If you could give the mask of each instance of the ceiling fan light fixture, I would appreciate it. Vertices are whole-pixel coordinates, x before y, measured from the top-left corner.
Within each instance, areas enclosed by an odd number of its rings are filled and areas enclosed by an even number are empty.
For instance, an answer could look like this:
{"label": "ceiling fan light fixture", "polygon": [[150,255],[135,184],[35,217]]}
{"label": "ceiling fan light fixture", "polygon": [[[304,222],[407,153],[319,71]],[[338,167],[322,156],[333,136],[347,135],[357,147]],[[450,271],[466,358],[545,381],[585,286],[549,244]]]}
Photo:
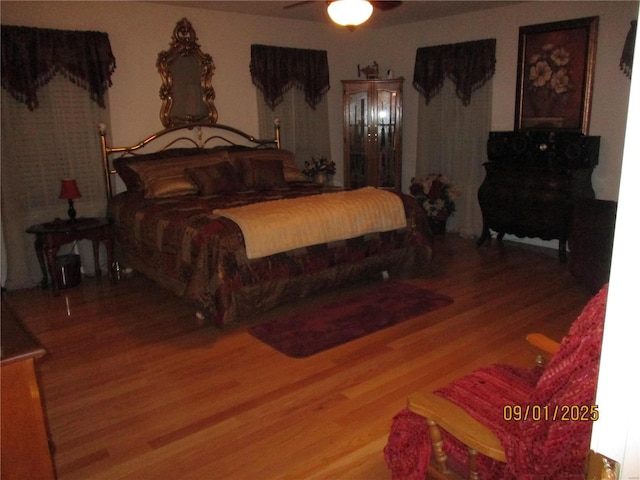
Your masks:
{"label": "ceiling fan light fixture", "polygon": [[369,19],[373,11],[373,7],[369,1],[363,0],[337,0],[329,2],[327,9],[328,13],[333,22],[343,26],[352,27],[360,25]]}

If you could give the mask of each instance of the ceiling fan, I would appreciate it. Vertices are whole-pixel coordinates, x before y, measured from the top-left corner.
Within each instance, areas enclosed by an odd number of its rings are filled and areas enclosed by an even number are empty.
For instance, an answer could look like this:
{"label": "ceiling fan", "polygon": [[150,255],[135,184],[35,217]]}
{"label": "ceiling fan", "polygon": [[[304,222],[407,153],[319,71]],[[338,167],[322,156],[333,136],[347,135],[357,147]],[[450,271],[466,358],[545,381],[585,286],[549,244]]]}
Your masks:
{"label": "ceiling fan", "polygon": [[[403,1],[347,0],[335,0],[333,1],[326,1],[328,14],[333,21],[338,24],[346,27],[351,30],[363,23],[370,17],[374,8],[383,11],[391,10],[401,5]],[[297,1],[282,8],[289,9],[317,2],[314,0]]]}

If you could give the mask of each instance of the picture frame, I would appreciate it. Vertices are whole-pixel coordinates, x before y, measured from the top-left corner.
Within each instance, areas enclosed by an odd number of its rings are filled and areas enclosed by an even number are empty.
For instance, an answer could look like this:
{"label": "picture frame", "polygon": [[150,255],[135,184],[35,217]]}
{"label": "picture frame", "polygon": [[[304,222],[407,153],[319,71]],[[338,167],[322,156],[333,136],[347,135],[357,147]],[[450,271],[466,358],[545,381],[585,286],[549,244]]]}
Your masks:
{"label": "picture frame", "polygon": [[515,117],[515,130],[552,130],[576,132],[588,135],[594,76],[597,40],[598,17],[588,17],[577,19],[520,27]]}

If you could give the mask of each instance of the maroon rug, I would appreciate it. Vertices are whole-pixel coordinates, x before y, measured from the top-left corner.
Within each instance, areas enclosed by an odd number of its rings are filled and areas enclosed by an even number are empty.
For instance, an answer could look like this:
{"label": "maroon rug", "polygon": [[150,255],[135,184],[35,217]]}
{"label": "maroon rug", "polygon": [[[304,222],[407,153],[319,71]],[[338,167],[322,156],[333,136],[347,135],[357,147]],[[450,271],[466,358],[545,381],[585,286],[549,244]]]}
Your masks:
{"label": "maroon rug", "polygon": [[451,298],[409,284],[396,281],[389,281],[372,287],[345,299],[323,305],[311,311],[285,317],[253,326],[249,330],[250,334],[288,356],[296,358],[303,358],[372,333],[433,310],[446,306],[454,302]]}

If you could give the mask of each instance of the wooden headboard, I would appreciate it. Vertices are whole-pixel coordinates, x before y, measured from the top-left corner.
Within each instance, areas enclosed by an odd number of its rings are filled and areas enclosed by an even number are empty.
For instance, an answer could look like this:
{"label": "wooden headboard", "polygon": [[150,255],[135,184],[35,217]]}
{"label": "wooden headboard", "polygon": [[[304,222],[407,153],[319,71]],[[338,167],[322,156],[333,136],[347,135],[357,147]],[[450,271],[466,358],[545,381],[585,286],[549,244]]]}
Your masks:
{"label": "wooden headboard", "polygon": [[107,144],[106,126],[102,124],[98,125],[101,145],[102,159],[107,195],[109,199],[114,195],[113,186],[113,176],[117,173],[113,166],[114,158],[129,157],[134,158],[139,155],[164,151],[173,148],[185,147],[205,149],[223,145],[230,146],[244,146],[257,149],[266,148],[280,148],[280,131],[279,122],[274,122],[275,137],[271,139],[258,139],[240,130],[229,126],[218,124],[199,123],[172,127],[159,131],[147,137],[135,145],[124,147],[114,147]]}

